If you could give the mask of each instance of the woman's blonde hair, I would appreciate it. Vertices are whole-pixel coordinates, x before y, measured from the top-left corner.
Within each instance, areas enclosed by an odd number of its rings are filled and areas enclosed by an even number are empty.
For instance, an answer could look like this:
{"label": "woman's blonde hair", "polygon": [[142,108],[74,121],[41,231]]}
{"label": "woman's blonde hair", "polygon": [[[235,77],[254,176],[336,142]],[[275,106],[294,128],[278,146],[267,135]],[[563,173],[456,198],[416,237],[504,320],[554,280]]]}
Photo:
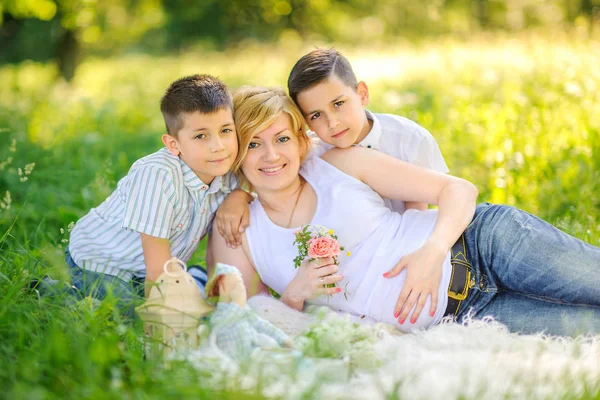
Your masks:
{"label": "woman's blonde hair", "polygon": [[282,88],[251,87],[241,87],[234,95],[233,99],[234,109],[234,118],[239,145],[239,151],[231,170],[237,174],[243,185],[250,185],[241,171],[241,166],[247,154],[249,145],[255,135],[271,126],[282,113],[287,113],[290,117],[293,132],[300,142],[300,164],[304,161],[310,149],[310,139],[306,133],[307,129],[305,121],[301,112]]}

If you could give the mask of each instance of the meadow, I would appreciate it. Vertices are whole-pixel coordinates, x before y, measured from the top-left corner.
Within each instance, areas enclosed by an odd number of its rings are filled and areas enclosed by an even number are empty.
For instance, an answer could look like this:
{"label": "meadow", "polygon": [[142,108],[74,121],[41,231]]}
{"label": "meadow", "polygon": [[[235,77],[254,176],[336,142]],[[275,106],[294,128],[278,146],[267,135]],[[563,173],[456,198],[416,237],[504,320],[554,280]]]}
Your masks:
{"label": "meadow", "polygon": [[[261,398],[261,392],[208,388],[190,364],[144,360],[139,321],[126,321],[115,312],[112,298],[95,307],[85,301],[75,304],[66,296],[41,297],[26,288],[31,280],[48,274],[59,280],[67,280],[62,252],[68,243],[70,225],[107,197],[137,158],[159,149],[163,124],[157,103],[169,82],[183,75],[202,72],[218,75],[232,88],[247,84],[284,85],[293,62],[310,47],[298,43],[288,46],[264,46],[215,52],[193,49],[180,57],[127,54],[107,59],[86,59],[71,85],[55,81],[55,66],[28,62],[0,67],[0,388],[0,398],[20,399],[83,398],[148,398],[172,396],[202,398]],[[400,114],[416,121],[435,135],[452,174],[472,180],[480,191],[479,201],[511,204],[533,213],[588,242],[600,247],[600,43],[571,37],[523,36],[518,38],[476,38],[468,41],[440,40],[413,46],[403,45],[364,49],[342,49],[353,63],[357,76],[368,83],[371,94],[370,110]],[[203,260],[203,245],[191,261]],[[597,398],[600,394],[593,389],[582,397]]]}

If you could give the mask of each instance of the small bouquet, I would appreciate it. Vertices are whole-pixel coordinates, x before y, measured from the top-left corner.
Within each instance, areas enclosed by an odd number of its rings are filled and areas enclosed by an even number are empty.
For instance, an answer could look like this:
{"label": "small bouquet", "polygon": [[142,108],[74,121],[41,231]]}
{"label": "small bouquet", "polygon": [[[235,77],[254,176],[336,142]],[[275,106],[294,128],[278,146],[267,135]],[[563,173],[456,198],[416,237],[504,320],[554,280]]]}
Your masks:
{"label": "small bouquet", "polygon": [[[321,258],[325,258],[332,257],[335,265],[339,265],[338,256],[344,251],[344,247],[339,244],[338,239],[333,230],[317,225],[306,225],[300,230],[295,233],[295,241],[292,243],[297,245],[299,255],[294,258],[294,264],[297,269],[307,257],[309,262]],[[326,285],[326,287],[336,287],[335,283]],[[350,251],[345,254],[350,257]]]}

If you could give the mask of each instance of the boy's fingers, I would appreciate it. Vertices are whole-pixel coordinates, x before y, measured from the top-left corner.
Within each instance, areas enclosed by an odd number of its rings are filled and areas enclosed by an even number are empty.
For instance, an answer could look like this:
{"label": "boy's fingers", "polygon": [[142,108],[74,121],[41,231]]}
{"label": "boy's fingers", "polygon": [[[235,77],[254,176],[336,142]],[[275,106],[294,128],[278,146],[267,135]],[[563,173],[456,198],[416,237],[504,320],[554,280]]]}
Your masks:
{"label": "boy's fingers", "polygon": [[223,228],[223,224],[221,219],[219,218],[217,218],[217,225],[218,231],[221,236],[226,239],[225,234],[225,232]]}
{"label": "boy's fingers", "polygon": [[231,228],[230,234],[233,242],[237,245],[241,242],[241,235],[239,232],[239,227],[237,222],[233,220],[231,221],[230,230]]}
{"label": "boy's fingers", "polygon": [[244,229],[249,226],[250,220],[249,208],[247,207],[242,216],[240,227],[240,232],[244,232]]}

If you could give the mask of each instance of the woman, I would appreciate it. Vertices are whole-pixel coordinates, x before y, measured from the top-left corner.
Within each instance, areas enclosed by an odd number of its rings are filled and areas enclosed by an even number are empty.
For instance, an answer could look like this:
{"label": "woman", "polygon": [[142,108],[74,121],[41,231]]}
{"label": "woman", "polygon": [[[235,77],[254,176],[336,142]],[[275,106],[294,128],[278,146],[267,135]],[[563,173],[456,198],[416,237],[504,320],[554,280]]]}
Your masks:
{"label": "woman", "polygon": [[[462,321],[468,313],[477,318],[492,316],[513,331],[525,333],[542,332],[557,335],[572,335],[600,332],[600,249],[572,237],[531,215],[511,207],[485,204],[474,206],[478,191],[466,180],[425,170],[365,148],[332,149],[320,158],[308,155],[310,147],[302,116],[289,97],[279,90],[247,88],[234,97],[235,119],[241,149],[233,168],[255,189],[258,198],[250,206],[250,225],[245,231],[241,248],[229,249],[221,235],[213,235],[210,246],[215,260],[234,265],[242,271],[249,296],[267,290],[267,285],[279,293],[283,302],[299,310],[309,301],[392,324],[403,332],[435,325],[446,315]],[[302,264],[296,271],[292,261],[297,254],[293,233],[306,224],[321,225],[333,230],[352,256],[340,258],[339,270],[331,259]],[[437,204],[440,210],[408,211],[401,215],[386,209],[381,197]],[[326,287],[335,282],[337,287]]]}

